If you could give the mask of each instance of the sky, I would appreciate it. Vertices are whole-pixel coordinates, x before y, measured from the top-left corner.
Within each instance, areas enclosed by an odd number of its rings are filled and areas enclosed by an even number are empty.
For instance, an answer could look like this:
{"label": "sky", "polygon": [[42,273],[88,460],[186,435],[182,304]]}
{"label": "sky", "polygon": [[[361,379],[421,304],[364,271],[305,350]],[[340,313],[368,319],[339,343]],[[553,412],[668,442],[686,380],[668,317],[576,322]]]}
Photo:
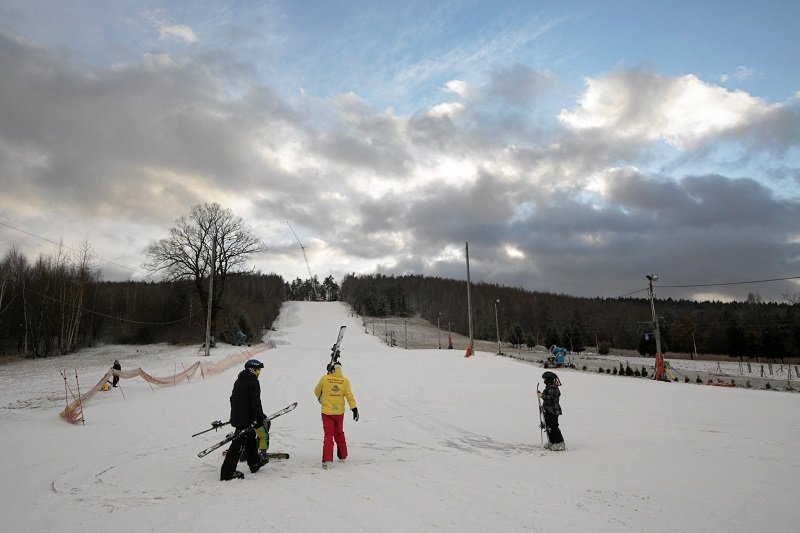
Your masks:
{"label": "sky", "polygon": [[[363,330],[360,319],[339,303],[286,302],[269,336],[277,348],[253,345],[252,352],[219,342],[207,359],[197,347],[106,345],[61,357],[29,359],[0,365],[0,446],[0,498],[4,503],[3,528],[16,532],[84,532],[101,526],[127,532],[164,531],[389,532],[582,531],[603,532],[796,531],[800,515],[797,497],[799,424],[786,422],[797,407],[797,393],[667,382],[566,369],[556,370],[562,384],[560,427],[568,450],[554,453],[543,449],[535,393],[543,372],[540,366],[480,351],[472,358],[463,358],[463,346],[453,350],[391,348]],[[272,422],[269,451],[290,453],[289,461],[273,461],[253,475],[243,463],[244,480],[221,482],[222,449],[198,459],[197,453],[222,439],[225,430],[190,436],[228,418],[231,387],[247,356],[265,363],[260,376],[262,406],[270,414],[295,401],[298,408]],[[359,409],[358,423],[345,416],[348,460],[324,471],[321,466],[322,432],[319,406],[312,390],[324,371],[339,325],[348,325],[341,347],[341,361]],[[85,424],[71,425],[58,416],[65,406],[65,384],[84,393],[102,381],[115,357],[126,372],[140,368],[153,376],[165,379],[199,361],[206,369],[239,358],[228,370],[153,389],[140,377],[120,380],[120,387],[99,393],[83,403]]]}
{"label": "sky", "polygon": [[791,1],[662,3],[629,1],[251,2],[0,1],[0,253],[15,246],[30,257],[91,246],[105,280],[154,279],[143,267],[148,245],[167,236],[169,228],[194,205],[215,201],[240,216],[269,249],[252,260],[253,269],[293,279],[309,275],[295,231],[316,277],[341,280],[346,273],[417,274],[466,280],[465,246],[468,242],[471,280],[586,297],[617,297],[645,289],[647,275],[658,274],[657,296],[703,300],[745,300],[750,292],[775,302],[800,293],[800,32],[800,4]]}

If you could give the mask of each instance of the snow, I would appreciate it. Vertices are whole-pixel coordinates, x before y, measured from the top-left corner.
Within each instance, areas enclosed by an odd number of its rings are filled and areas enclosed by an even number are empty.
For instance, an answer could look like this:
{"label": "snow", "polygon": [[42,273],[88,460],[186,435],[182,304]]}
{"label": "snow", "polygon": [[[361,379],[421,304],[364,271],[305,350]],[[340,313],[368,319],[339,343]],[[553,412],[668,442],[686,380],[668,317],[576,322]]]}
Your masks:
{"label": "snow", "polygon": [[[800,395],[785,392],[661,382],[565,369],[556,370],[563,383],[561,424],[568,450],[560,453],[542,450],[535,392],[543,370],[539,365],[482,352],[465,359],[461,350],[391,348],[364,330],[363,322],[340,303],[285,303],[270,338],[277,346],[256,355],[266,366],[261,376],[263,405],[268,414],[298,400],[298,408],[273,423],[270,451],[288,451],[292,457],[251,475],[244,464],[245,480],[220,482],[221,449],[201,459],[196,453],[224,437],[225,431],[189,436],[229,417],[229,393],[240,367],[171,387],[153,388],[140,377],[121,381],[122,388],[98,394],[84,406],[86,425],[71,425],[58,416],[66,403],[63,369],[73,390],[76,371],[83,391],[95,385],[117,358],[126,371],[138,367],[157,377],[167,376],[205,358],[197,347],[145,346],[105,346],[64,357],[10,363],[0,366],[0,500],[4,505],[3,532],[82,531],[102,525],[121,531],[298,531],[648,531],[800,531],[800,507],[795,489],[800,478],[798,406]],[[327,471],[321,468],[322,428],[313,387],[324,371],[339,324],[349,326],[342,345],[342,368],[351,381],[362,419],[355,424],[349,415],[344,423],[351,457]],[[215,361],[246,348],[218,345],[210,356]]]}

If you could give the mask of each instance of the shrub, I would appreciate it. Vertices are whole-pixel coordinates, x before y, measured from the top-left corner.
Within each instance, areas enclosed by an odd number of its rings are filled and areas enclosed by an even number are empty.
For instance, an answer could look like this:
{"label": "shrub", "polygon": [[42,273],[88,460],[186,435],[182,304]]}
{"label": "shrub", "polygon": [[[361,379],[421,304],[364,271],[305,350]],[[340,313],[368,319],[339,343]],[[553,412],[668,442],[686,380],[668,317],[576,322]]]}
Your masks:
{"label": "shrub", "polygon": [[618,375],[618,371],[616,367],[613,370],[613,375]]}
{"label": "shrub", "polygon": [[771,386],[769,382],[767,382],[765,386],[766,389],[771,389]]}
{"label": "shrub", "polygon": [[634,376],[636,377],[640,377],[641,376],[641,372],[639,370],[635,370],[634,372]]}
{"label": "shrub", "polygon": [[599,373],[604,373],[604,369],[601,367],[599,367],[598,370]]}
{"label": "shrub", "polygon": [[611,369],[607,369],[605,370],[606,374],[610,374],[611,373]]}
{"label": "shrub", "polygon": [[584,365],[582,368],[583,371],[586,371],[587,369],[588,368]]}
{"label": "shrub", "polygon": [[648,375],[648,373],[645,367],[642,367],[641,373],[642,377],[647,377]]}
{"label": "shrub", "polygon": [[696,383],[701,384],[703,383],[702,378],[698,375],[696,378]]}
{"label": "shrub", "polygon": [[632,368],[626,364],[625,373],[626,376],[633,376],[634,374],[634,372]]}
{"label": "shrub", "polygon": [[602,355],[608,355],[610,352],[610,345],[611,344],[606,341],[604,341],[599,343],[598,349],[598,353]]}
{"label": "shrub", "polygon": [[688,376],[685,376],[684,381],[686,383],[688,383],[690,381]]}

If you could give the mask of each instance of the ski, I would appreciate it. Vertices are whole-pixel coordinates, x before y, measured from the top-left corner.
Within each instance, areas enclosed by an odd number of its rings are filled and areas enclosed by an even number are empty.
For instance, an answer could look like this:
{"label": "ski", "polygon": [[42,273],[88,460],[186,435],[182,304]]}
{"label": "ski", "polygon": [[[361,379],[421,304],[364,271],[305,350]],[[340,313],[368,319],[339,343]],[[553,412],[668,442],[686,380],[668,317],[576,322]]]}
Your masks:
{"label": "ski", "polygon": [[[286,460],[290,458],[289,454],[284,452],[268,452],[264,455],[270,460]],[[240,460],[241,463],[247,460],[243,456]],[[222,453],[223,456],[227,455],[227,450],[224,450]]]}
{"label": "ski", "polygon": [[[543,447],[544,445],[544,433],[547,428],[544,422],[543,416],[542,401],[538,396],[540,383],[537,383],[537,399],[539,411],[540,425],[540,437]],[[549,442],[549,433],[548,435],[548,444]]]}
{"label": "ski", "polygon": [[340,327],[337,339],[335,343],[331,349],[331,358],[329,363],[327,366],[327,370],[329,373],[333,371],[333,367],[335,363],[339,361],[340,353],[340,348],[344,333],[346,329],[346,326],[340,326]]}
{"label": "ski", "polygon": [[211,424],[212,427],[210,428],[194,434],[191,436],[194,437],[206,433],[210,431],[219,429],[221,427],[226,425],[230,423],[230,421],[228,421],[224,422],[216,420],[218,421],[213,421]]}
{"label": "ski", "polygon": [[[253,432],[255,428],[249,427],[234,432],[227,435],[225,439],[205,449],[198,453],[198,457],[202,458],[210,453],[235,439],[245,433]],[[276,418],[294,410],[297,406],[297,402],[295,402],[267,417],[270,421]]]}

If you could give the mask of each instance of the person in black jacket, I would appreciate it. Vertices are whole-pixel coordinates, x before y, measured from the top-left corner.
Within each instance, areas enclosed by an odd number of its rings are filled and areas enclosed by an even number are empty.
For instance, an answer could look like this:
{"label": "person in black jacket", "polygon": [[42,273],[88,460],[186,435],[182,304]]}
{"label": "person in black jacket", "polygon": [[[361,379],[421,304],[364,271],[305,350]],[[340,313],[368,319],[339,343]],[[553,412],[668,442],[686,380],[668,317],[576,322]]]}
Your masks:
{"label": "person in black jacket", "polygon": [[[119,376],[115,373],[112,379],[112,386],[117,388],[119,380]],[[113,370],[121,371],[121,365],[118,360],[115,360],[112,366]]]}
{"label": "person in black jacket", "polygon": [[244,479],[244,474],[236,469],[237,464],[243,448],[246,456],[248,465],[252,473],[257,472],[267,461],[259,456],[257,439],[252,428],[264,427],[268,421],[261,404],[260,395],[261,391],[258,377],[264,366],[260,361],[252,359],[245,362],[245,369],[239,373],[230,398],[231,407],[230,424],[239,435],[231,443],[222,465],[220,475],[221,480]]}
{"label": "person in black jacket", "polygon": [[561,383],[557,375],[551,371],[547,371],[542,376],[545,383],[545,389],[541,392],[537,392],[538,397],[542,399],[542,410],[544,417],[544,421],[548,436],[548,443],[544,446],[550,450],[561,451],[565,450],[565,445],[563,437],[559,427],[559,417],[562,413],[560,402],[560,392],[559,387]]}

